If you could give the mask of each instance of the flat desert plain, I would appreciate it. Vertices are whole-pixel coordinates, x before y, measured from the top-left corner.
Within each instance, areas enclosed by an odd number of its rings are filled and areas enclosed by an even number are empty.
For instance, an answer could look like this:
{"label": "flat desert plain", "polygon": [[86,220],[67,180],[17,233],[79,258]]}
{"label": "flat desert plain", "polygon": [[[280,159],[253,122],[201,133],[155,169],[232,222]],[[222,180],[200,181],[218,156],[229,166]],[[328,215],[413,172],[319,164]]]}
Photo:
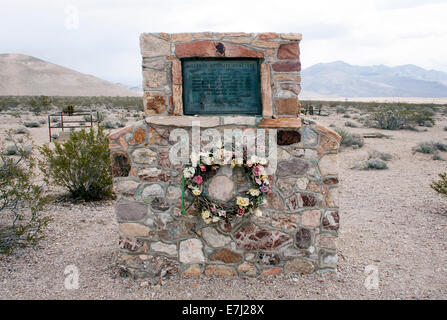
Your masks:
{"label": "flat desert plain", "polygon": [[[338,244],[339,262],[338,273],[303,275],[281,275],[274,277],[250,279],[238,278],[188,278],[176,276],[160,281],[157,285],[149,284],[143,279],[136,280],[120,276],[116,263],[118,252],[118,230],[114,214],[114,201],[95,203],[77,203],[63,202],[51,204],[44,212],[54,219],[45,231],[46,239],[40,242],[36,248],[19,249],[13,255],[0,257],[0,298],[5,299],[447,299],[447,197],[436,193],[429,185],[442,172],[446,172],[446,161],[436,161],[428,154],[414,153],[413,149],[419,142],[430,141],[447,142],[447,117],[437,114],[436,125],[419,131],[401,130],[392,131],[367,128],[345,128],[352,133],[360,134],[378,132],[390,136],[386,138],[366,138],[364,147],[358,149],[344,148],[340,152],[341,222]],[[357,170],[352,168],[357,161],[365,159],[369,151],[374,149],[392,154],[392,160],[388,162],[389,170]],[[79,289],[65,290],[65,267],[75,265],[79,271]],[[37,144],[48,143],[48,127],[44,125],[39,128],[28,128]],[[327,117],[312,117],[323,124],[343,127],[346,119],[334,113]],[[23,120],[6,115],[0,115],[0,130],[2,135],[5,129],[17,127]],[[371,273],[371,269],[378,270],[379,287],[367,289]],[[447,160],[447,152],[440,152],[441,157]]]}

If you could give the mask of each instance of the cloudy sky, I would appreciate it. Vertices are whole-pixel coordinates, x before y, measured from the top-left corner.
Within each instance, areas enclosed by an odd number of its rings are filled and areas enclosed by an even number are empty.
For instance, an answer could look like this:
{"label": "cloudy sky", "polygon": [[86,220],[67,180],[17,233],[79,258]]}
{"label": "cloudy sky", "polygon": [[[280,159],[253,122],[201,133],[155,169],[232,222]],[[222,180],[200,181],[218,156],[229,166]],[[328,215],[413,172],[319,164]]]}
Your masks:
{"label": "cloudy sky", "polygon": [[413,64],[429,69],[434,69],[447,72],[447,0],[336,0],[279,1],[249,0],[203,1],[195,0],[69,0],[0,0],[0,53],[21,53],[30,55],[114,82],[140,86],[141,76],[139,45],[139,34],[143,32],[234,31],[257,32],[267,31],[286,32],[299,32],[303,34],[301,61],[304,68],[320,62],[342,60],[351,64],[365,65],[382,64],[391,66]]}

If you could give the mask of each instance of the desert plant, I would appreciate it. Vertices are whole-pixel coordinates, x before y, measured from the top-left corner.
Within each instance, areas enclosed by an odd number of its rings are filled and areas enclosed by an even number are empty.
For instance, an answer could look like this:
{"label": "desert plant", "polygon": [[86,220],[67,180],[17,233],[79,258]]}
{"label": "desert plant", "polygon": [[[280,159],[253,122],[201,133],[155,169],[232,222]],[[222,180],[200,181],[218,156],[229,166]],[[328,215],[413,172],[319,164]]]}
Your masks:
{"label": "desert plant", "polygon": [[24,124],[25,127],[33,128],[40,127],[40,123],[39,122],[31,121],[25,121]]}
{"label": "desert plant", "polygon": [[426,154],[433,154],[437,151],[447,151],[447,144],[444,144],[440,142],[420,142],[415,149],[416,152],[418,152]]}
{"label": "desert plant", "polygon": [[65,143],[61,144],[56,141],[54,150],[50,149],[47,144],[39,148],[43,157],[39,164],[46,181],[63,187],[67,189],[73,198],[77,199],[92,200],[97,200],[109,198],[113,196],[113,190],[111,168],[108,145],[108,139],[102,126],[99,126],[97,130],[92,128],[88,131],[84,129],[70,133],[70,137]]}
{"label": "desert plant", "polygon": [[370,150],[368,155],[368,159],[379,159],[385,161],[389,161],[392,159],[392,155],[388,153],[377,151],[379,150]]}
{"label": "desert plant", "polygon": [[347,127],[357,128],[359,126],[354,122],[350,121],[346,121],[344,125]]}
{"label": "desert plant", "polygon": [[37,185],[33,182],[35,179],[35,160],[32,155],[27,149],[32,146],[32,141],[27,137],[22,144],[16,142],[11,131],[6,134],[10,135],[13,142],[16,156],[10,157],[5,155],[3,143],[0,147],[1,150],[0,155],[0,212],[1,216],[0,223],[0,253],[10,253],[18,246],[34,245],[39,239],[43,238],[43,230],[46,225],[50,221],[50,217],[42,217],[42,210],[46,200],[43,194],[42,187]]}
{"label": "desert plant", "polygon": [[346,130],[339,128],[335,127],[334,129],[341,137],[342,138],[340,144],[343,146],[347,147],[352,146],[356,146],[360,148],[364,146],[364,140],[362,136],[356,134],[352,134]]}
{"label": "desert plant", "polygon": [[387,164],[383,160],[376,158],[371,158],[366,161],[366,169],[383,170],[388,168]]}
{"label": "desert plant", "polygon": [[439,193],[443,194],[447,194],[447,173],[441,173],[439,174],[440,180],[436,181],[433,181],[431,185],[430,185],[432,189],[433,189]]}
{"label": "desert plant", "polygon": [[25,134],[29,133],[29,130],[24,127],[21,127],[14,129],[13,133],[16,134]]}

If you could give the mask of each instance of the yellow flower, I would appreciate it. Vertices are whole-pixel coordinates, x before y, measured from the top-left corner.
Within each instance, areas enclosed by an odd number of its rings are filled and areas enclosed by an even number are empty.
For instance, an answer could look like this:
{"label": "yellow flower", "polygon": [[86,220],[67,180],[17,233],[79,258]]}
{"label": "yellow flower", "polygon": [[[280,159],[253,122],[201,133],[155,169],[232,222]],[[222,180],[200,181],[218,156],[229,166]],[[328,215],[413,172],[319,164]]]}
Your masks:
{"label": "yellow flower", "polygon": [[192,193],[196,196],[200,195],[201,193],[201,192],[198,188],[194,188],[192,191]]}
{"label": "yellow flower", "polygon": [[210,216],[210,212],[208,210],[204,210],[203,212],[202,210],[201,216],[202,214],[202,219],[205,220],[209,218]]}
{"label": "yellow flower", "polygon": [[237,158],[236,160],[236,164],[239,166],[243,165],[243,158]]}
{"label": "yellow flower", "polygon": [[236,165],[236,160],[234,159],[231,160],[230,168],[234,168]]}
{"label": "yellow flower", "polygon": [[267,175],[264,174],[260,176],[261,181],[262,180],[266,180],[267,179]]}
{"label": "yellow flower", "polygon": [[254,212],[255,216],[260,217],[262,216],[262,211],[258,208],[256,208]]}
{"label": "yellow flower", "polygon": [[243,207],[245,207],[249,205],[249,199],[244,197],[237,197],[237,205]]}
{"label": "yellow flower", "polygon": [[210,218],[206,218],[208,219],[204,219],[204,221],[207,225],[208,224],[212,222],[212,219]]}

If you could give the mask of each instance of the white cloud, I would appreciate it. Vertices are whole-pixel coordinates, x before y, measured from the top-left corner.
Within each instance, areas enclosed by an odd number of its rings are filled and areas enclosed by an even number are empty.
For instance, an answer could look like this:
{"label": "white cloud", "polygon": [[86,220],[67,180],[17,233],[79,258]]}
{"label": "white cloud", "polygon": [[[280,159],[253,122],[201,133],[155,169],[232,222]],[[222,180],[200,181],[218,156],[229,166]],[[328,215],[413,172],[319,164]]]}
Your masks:
{"label": "white cloud", "polygon": [[[180,0],[176,1],[118,0],[106,0],[92,1],[84,0],[42,1],[2,0],[2,8],[0,12],[0,40],[2,53],[15,52],[28,54],[112,81],[136,85],[140,83],[141,73],[138,37],[141,32],[232,31],[259,32],[263,31],[294,32],[304,33],[301,48],[303,68],[315,63],[343,60],[349,63],[362,65],[377,64],[397,65],[404,64],[416,64],[423,67],[447,71],[447,24],[444,17],[447,7],[446,1],[426,0],[373,0],[357,1],[353,0],[273,1],[269,0],[245,1],[235,0],[219,1]],[[70,30],[65,27],[66,17],[65,8],[71,4],[79,10],[79,29]]]}

